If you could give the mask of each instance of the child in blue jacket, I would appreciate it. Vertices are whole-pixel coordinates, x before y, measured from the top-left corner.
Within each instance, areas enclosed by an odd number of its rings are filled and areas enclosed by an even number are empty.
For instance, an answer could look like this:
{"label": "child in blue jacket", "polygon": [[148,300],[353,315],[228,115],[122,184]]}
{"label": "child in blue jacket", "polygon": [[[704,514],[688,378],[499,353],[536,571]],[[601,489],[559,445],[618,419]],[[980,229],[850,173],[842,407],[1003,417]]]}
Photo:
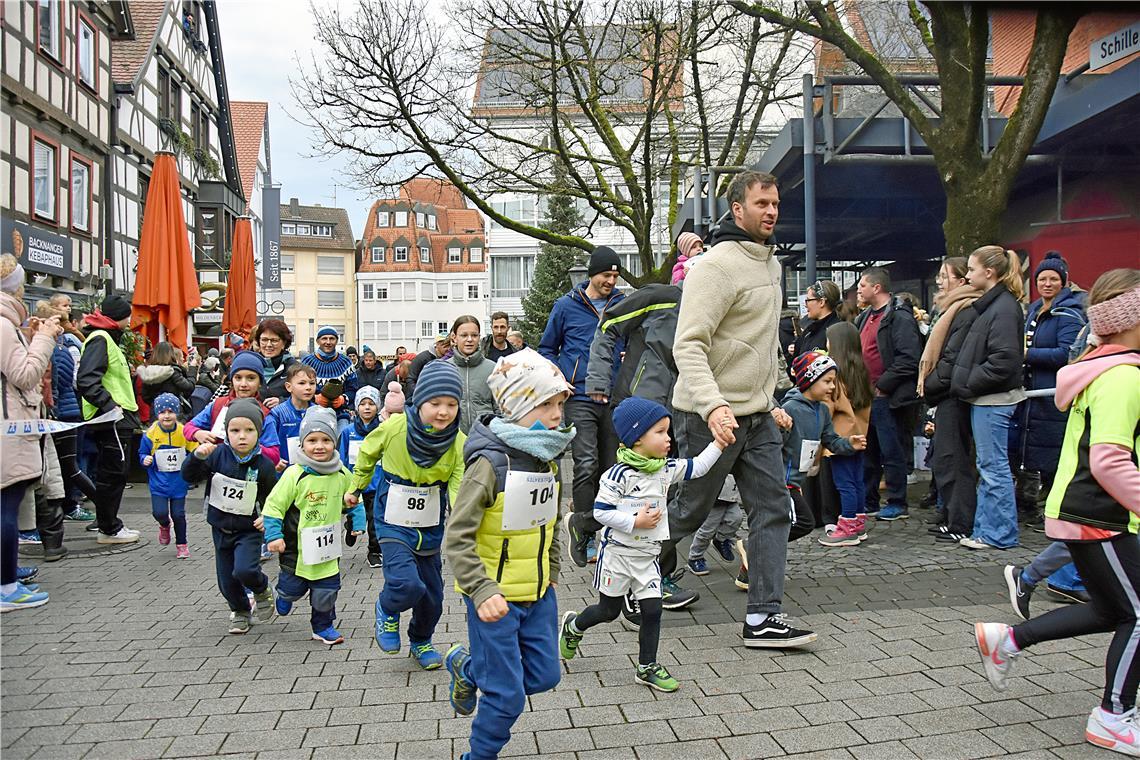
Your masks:
{"label": "child in blue jacket", "polygon": [[161,393],[151,405],[156,420],[147,430],[140,442],[139,457],[141,464],[147,469],[152,506],[152,514],[159,525],[158,541],[161,546],[169,545],[171,538],[171,523],[173,522],[177,559],[189,558],[185,509],[188,484],[182,477],[181,472],[187,449],[194,450],[198,444],[186,441],[183,434],[183,426],[176,417],[182,405],[180,399],[172,393]]}
{"label": "child in blue jacket", "polygon": [[317,377],[314,368],[300,362],[293,362],[286,371],[285,388],[289,395],[271,410],[269,417],[275,425],[280,447],[281,461],[277,463],[277,470],[281,472],[296,459],[300,446],[299,433],[301,422],[307,409],[311,406],[317,388]]}
{"label": "child in blue jacket", "polygon": [[[372,386],[364,386],[356,391],[355,397],[356,417],[349,426],[344,428],[339,435],[338,450],[342,462],[351,470],[354,466],[362,444],[367,435],[379,425],[380,399],[379,390]],[[363,499],[367,522],[368,544],[367,562],[372,569],[382,567],[382,558],[374,521],[374,499],[378,482],[382,476],[382,468],[377,467],[371,482],[363,492]]]}

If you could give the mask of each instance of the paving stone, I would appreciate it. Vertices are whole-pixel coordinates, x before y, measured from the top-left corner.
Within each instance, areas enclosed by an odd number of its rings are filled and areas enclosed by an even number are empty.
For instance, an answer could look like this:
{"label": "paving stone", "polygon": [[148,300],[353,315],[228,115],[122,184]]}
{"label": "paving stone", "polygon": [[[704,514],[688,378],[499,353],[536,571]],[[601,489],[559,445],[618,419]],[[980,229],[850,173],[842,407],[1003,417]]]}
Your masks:
{"label": "paving stone", "polygon": [[750,760],[756,758],[765,758],[781,756],[786,754],[780,745],[767,733],[755,733],[718,739],[716,743],[731,760]]}
{"label": "paving stone", "polygon": [[941,760],[965,760],[1000,754],[1004,754],[1004,749],[977,731],[962,731],[954,733],[948,733],[930,737],[922,737],[903,740],[903,744],[920,757],[937,757]]}
{"label": "paving stone", "polygon": [[96,743],[84,757],[94,760],[146,760],[162,756],[173,740],[169,738],[145,739],[119,741],[112,741]]}
{"label": "paving stone", "polygon": [[226,734],[195,734],[191,733],[174,739],[167,749],[163,757],[175,758],[201,756],[211,756],[216,754],[226,738]]}
{"label": "paving stone", "polygon": [[831,723],[816,726],[772,731],[772,736],[788,754],[793,754],[856,745],[864,742],[863,738],[846,723]]}

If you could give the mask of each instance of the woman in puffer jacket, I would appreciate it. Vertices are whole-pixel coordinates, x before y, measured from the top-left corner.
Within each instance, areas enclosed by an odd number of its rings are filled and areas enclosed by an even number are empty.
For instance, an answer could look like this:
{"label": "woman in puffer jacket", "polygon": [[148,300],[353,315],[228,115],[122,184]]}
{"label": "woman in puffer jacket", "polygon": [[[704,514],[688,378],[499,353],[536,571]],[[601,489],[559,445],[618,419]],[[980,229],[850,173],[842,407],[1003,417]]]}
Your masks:
{"label": "woman in puffer jacket", "polygon": [[181,364],[179,351],[170,342],[159,342],[154,348],[148,365],[138,367],[137,374],[142,384],[141,396],[148,405],[162,393],[171,393],[180,399],[182,406],[181,414],[185,415],[190,410],[190,399],[195,387],[195,381],[189,377],[187,371]]}

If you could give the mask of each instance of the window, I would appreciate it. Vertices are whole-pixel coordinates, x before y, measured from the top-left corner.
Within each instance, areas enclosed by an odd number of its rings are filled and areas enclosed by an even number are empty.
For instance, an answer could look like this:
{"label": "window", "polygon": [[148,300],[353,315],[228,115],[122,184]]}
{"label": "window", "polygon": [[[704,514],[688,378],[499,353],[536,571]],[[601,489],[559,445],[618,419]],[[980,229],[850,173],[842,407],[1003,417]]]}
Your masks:
{"label": "window", "polygon": [[280,272],[293,272],[294,270],[295,262],[294,255],[290,254],[280,254]]}
{"label": "window", "polygon": [[434,300],[434,288],[432,282],[422,282],[420,285],[420,300],[424,302],[430,302]]}
{"label": "window", "polygon": [[415,217],[417,226],[422,227],[426,226],[426,221],[424,213],[420,212],[416,212]]}
{"label": "window", "polygon": [[325,237],[332,237],[332,225],[322,224],[314,224],[312,227],[312,233],[314,236]]}
{"label": "window", "polygon": [[375,339],[375,327],[376,323],[372,321],[362,321],[361,326],[362,338],[366,340]]}
{"label": "window", "polygon": [[450,331],[450,326],[448,322],[437,322],[437,333],[446,333]]}
{"label": "window", "polygon": [[145,200],[148,196],[150,177],[140,171],[138,177],[138,197],[144,201],[139,203],[138,226],[137,235],[141,240],[141,231],[143,222],[143,218],[145,214]]}
{"label": "window", "polygon": [[38,42],[40,51],[47,54],[57,61],[62,63],[62,8],[58,0],[37,0]]}
{"label": "window", "polygon": [[296,235],[296,225],[292,223],[283,223],[281,226],[281,233],[285,235]]}
{"label": "window", "polygon": [[302,224],[298,223],[296,227],[296,234],[300,236],[307,236],[311,235],[311,226],[308,224]]}
{"label": "window", "polygon": [[401,339],[404,337],[403,322],[400,321],[390,322],[391,329],[389,338],[393,339]]}
{"label": "window", "polygon": [[482,263],[483,259],[483,248],[479,247],[469,247],[469,263]]}
{"label": "window", "polygon": [[388,211],[377,211],[377,226],[382,227],[388,227],[391,225],[389,223],[390,215]]}
{"label": "window", "polygon": [[469,284],[467,287],[467,300],[480,300],[480,286],[477,284]]}
{"label": "window", "polygon": [[385,340],[389,338],[389,323],[385,321],[376,322],[375,335],[375,339],[380,340]]}
{"label": "window", "polygon": [[[367,301],[373,300],[374,294],[374,288],[373,284],[369,283],[364,283],[362,286],[362,300]],[[365,337],[371,337],[370,335]]]}
{"label": "window", "polygon": [[200,131],[201,127],[200,108],[197,102],[191,99],[191,113],[190,117],[191,127],[191,141],[197,146],[201,146],[201,136]]}
{"label": "window", "polygon": [[318,274],[325,274],[344,275],[344,258],[340,256],[323,256],[317,255],[317,270]]}
{"label": "window", "polygon": [[175,81],[168,69],[163,66],[159,66],[158,73],[158,115],[160,120],[169,119],[177,129],[181,130],[181,109],[182,93],[180,85]]}
{"label": "window", "polygon": [[393,301],[403,301],[404,285],[400,282],[393,282],[388,285],[388,300]]}
{"label": "window", "polygon": [[56,211],[57,207],[58,177],[58,147],[38,136],[33,138],[33,211],[35,216],[53,222],[57,221]]}
{"label": "window", "polygon": [[462,262],[462,248],[458,247],[450,247],[448,250],[448,263],[453,264],[457,264]]}
{"label": "window", "polygon": [[396,211],[394,225],[396,227],[406,227],[408,223],[408,211]]}
{"label": "window", "polygon": [[399,246],[394,248],[395,254],[395,262],[399,263],[403,263],[408,261],[408,251],[407,247],[401,247]]}
{"label": "window", "polygon": [[422,321],[420,327],[420,338],[431,338],[435,336],[434,323],[430,321]]}
{"label": "window", "polygon": [[433,214],[427,214],[427,227],[432,230],[436,230],[437,220],[436,216]]}
{"label": "window", "polygon": [[416,322],[409,320],[403,322],[403,331],[405,339],[414,339],[416,332]]}
{"label": "window", "polygon": [[388,286],[384,284],[377,284],[375,288],[375,300],[382,301],[388,300]]}
{"label": "window", "polygon": [[74,154],[71,159],[70,176],[70,189],[69,206],[71,217],[71,227],[76,230],[84,232],[91,232],[91,210],[92,200],[91,185],[92,163]]}
{"label": "window", "polygon": [[534,262],[534,256],[498,256],[492,259],[491,272],[491,279],[492,297],[500,297],[519,298],[525,295],[529,289],[532,277]]}
{"label": "window", "polygon": [[371,263],[385,263],[385,248],[381,246],[375,246],[371,248]]}
{"label": "window", "polygon": [[445,301],[449,300],[449,287],[448,283],[437,283],[436,286],[435,293],[437,301]]}
{"label": "window", "polygon": [[265,301],[269,303],[272,311],[272,307],[279,301],[283,309],[291,309],[295,308],[295,290],[266,290],[264,295]]}
{"label": "window", "polygon": [[80,82],[93,90],[97,87],[98,40],[97,33],[92,23],[84,15],[78,14],[77,45],[77,73]]}
{"label": "window", "polygon": [[431,255],[430,248],[421,246],[419,249],[419,259],[421,263],[431,263]]}
{"label": "window", "polygon": [[342,342],[345,340],[345,325],[337,325],[328,325],[336,331],[338,336],[338,340]]}
{"label": "window", "polygon": [[317,290],[317,304],[319,308],[343,308],[345,305],[345,295],[343,291],[327,290]]}

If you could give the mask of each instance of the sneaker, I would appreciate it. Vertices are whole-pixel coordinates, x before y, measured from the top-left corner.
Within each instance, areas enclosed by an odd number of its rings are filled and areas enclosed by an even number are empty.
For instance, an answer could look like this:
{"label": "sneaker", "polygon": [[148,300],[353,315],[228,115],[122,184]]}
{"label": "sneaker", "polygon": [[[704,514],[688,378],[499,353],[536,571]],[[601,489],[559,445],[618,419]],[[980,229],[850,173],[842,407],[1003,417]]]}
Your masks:
{"label": "sneaker", "polygon": [[865,505],[865,513],[869,515],[876,515],[880,512],[881,506],[877,503]]}
{"label": "sneaker", "polygon": [[747,569],[748,563],[748,559],[745,544],[742,539],[737,539],[735,543],[736,550],[742,563],[742,567]]}
{"label": "sneaker", "polygon": [[190,558],[190,554],[189,549],[187,544],[178,544],[176,547],[176,559],[186,559]]}
{"label": "sneaker", "polygon": [[401,639],[399,631],[399,615],[390,615],[384,611],[378,599],[375,605],[375,638],[382,651],[388,654],[395,654],[399,652],[401,647]]}
{"label": "sneaker", "polygon": [[575,631],[571,626],[572,622],[576,619],[577,613],[573,611],[567,611],[562,618],[561,630],[559,638],[559,647],[562,658],[567,660],[572,659],[577,653],[580,642],[584,634]]}
{"label": "sneaker", "polygon": [[578,530],[575,526],[575,514],[571,513],[563,522],[566,527],[566,543],[569,557],[576,566],[583,568],[588,564],[587,547],[591,536]]}
{"label": "sneaker", "polygon": [[736,561],[736,556],[733,550],[732,541],[729,539],[723,539],[712,541],[714,547],[723,560],[730,563]]}
{"label": "sneaker", "polygon": [[96,518],[93,512],[77,505],[63,516],[66,521],[90,522]]}
{"label": "sneaker", "polygon": [[29,531],[19,531],[18,536],[18,545],[42,545],[42,540],[37,530],[31,530]]}
{"label": "sneaker", "polygon": [[230,612],[230,627],[228,631],[229,634],[245,634],[250,630],[251,624],[251,612]]}
{"label": "sneaker", "polygon": [[842,547],[857,546],[862,542],[856,528],[857,522],[855,518],[846,518],[840,517],[838,524],[834,530],[826,533],[817,540],[819,544],[826,547]]}
{"label": "sneaker", "polygon": [[158,528],[158,543],[163,546],[169,545],[171,538],[171,530],[169,525],[163,526],[162,524]]}
{"label": "sneaker", "polygon": [[449,696],[449,701],[457,714],[466,716],[474,712],[477,704],[477,694],[475,686],[466,676],[464,672],[469,656],[468,649],[459,643],[451,647],[446,656],[445,665],[451,677]]}
{"label": "sneaker", "polygon": [[116,533],[111,535],[99,532],[96,540],[98,544],[123,544],[136,542],[140,539],[138,533],[123,527]]}
{"label": "sneaker", "polygon": [[439,652],[435,649],[430,640],[423,642],[417,642],[409,641],[410,657],[416,660],[418,665],[424,670],[432,670],[439,669],[443,663],[443,659]]}
{"label": "sneaker", "polygon": [[278,594],[275,597],[275,602],[274,606],[278,616],[286,616],[290,614],[293,606],[293,602],[284,598]]}
{"label": "sneaker", "polygon": [[635,675],[635,683],[642,684],[663,692],[676,692],[679,688],[679,684],[660,663],[652,663],[648,665],[638,665]]}
{"label": "sneaker", "polygon": [[923,521],[927,524],[933,525],[944,524],[947,522],[947,515],[944,509],[936,509],[930,514],[923,517]]}
{"label": "sneaker", "polygon": [[272,559],[275,553],[269,551],[266,544],[262,544],[261,548],[261,552],[259,558],[259,562],[264,562],[268,561]]}
{"label": "sneaker", "polygon": [[747,648],[788,648],[797,647],[815,641],[817,637],[816,632],[798,629],[791,626],[788,618],[784,613],[768,614],[766,619],[756,626],[751,626],[745,623],[743,627],[742,637]]}
{"label": "sneaker", "polygon": [[959,544],[962,546],[974,550],[992,549],[997,548],[979,539],[969,537],[960,539]]}
{"label": "sneaker", "polygon": [[382,568],[382,554],[370,552],[367,555],[367,563],[370,568]]}
{"label": "sneaker", "polygon": [[877,519],[884,521],[895,521],[909,518],[908,508],[904,506],[889,504],[881,509],[878,513]]}
{"label": "sneaker", "polygon": [[677,610],[688,606],[699,600],[699,593],[693,590],[680,587],[672,577],[662,577],[662,608],[669,610]]}
{"label": "sneaker", "polygon": [[40,587],[39,584],[31,582],[21,583],[21,585],[29,592],[34,593],[39,592]]}
{"label": "sneaker", "polygon": [[697,557],[688,561],[687,566],[690,572],[697,576],[704,576],[709,574],[707,563],[704,557]]}
{"label": "sneaker", "polygon": [[1140,729],[1137,725],[1137,710],[1133,708],[1120,715],[1109,713],[1098,706],[1092,710],[1087,720],[1085,736],[1086,740],[1093,745],[1131,756],[1140,756]]}
{"label": "sneaker", "polygon": [[39,591],[37,586],[34,591],[18,581],[13,591],[0,597],[0,612],[9,612],[14,610],[38,607],[48,603],[49,597],[47,593]]}
{"label": "sneaker", "polygon": [[17,568],[16,578],[17,582],[23,583],[26,585],[38,575],[39,570],[39,566],[23,566]]}
{"label": "sneaker", "polygon": [[986,675],[992,686],[998,691],[1004,691],[1008,686],[1008,675],[1014,660],[1021,653],[1008,651],[1003,642],[1007,636],[1011,626],[999,623],[980,623],[975,623],[975,636],[978,649]]}
{"label": "sneaker", "polygon": [[748,591],[749,587],[749,580],[747,567],[745,565],[741,565],[735,580],[735,585],[739,590]]}
{"label": "sneaker", "polygon": [[939,543],[961,544],[963,540],[969,539],[971,537],[966,534],[955,533],[947,531],[947,532],[935,535],[935,541]]}
{"label": "sneaker", "polygon": [[253,610],[259,622],[265,623],[271,621],[273,616],[275,607],[274,593],[271,585],[267,585],[266,589],[262,592],[253,594],[256,603]]}
{"label": "sneaker", "polygon": [[632,631],[640,631],[641,617],[639,602],[628,595],[623,596],[622,613],[622,624],[625,629]]}
{"label": "sneaker", "polygon": [[87,532],[99,532],[99,527],[97,522],[91,522],[85,526],[84,530]]}
{"label": "sneaker", "polygon": [[927,533],[936,537],[950,532],[950,527],[946,524],[935,524],[927,529]]}
{"label": "sneaker", "polygon": [[1023,620],[1030,620],[1030,600],[1035,587],[1022,583],[1022,576],[1023,570],[1015,565],[1006,565],[1003,572],[1008,591],[1011,605],[1015,613]]}
{"label": "sneaker", "polygon": [[867,521],[867,517],[865,513],[858,513],[855,518],[856,522],[855,529],[860,541],[862,542],[867,540],[869,536],[869,525]]}
{"label": "sneaker", "polygon": [[595,538],[591,535],[588,539],[586,547],[586,556],[588,564],[597,563],[597,547]]}
{"label": "sneaker", "polygon": [[1047,595],[1054,601],[1068,604],[1091,603],[1091,598],[1086,591],[1079,589],[1067,589],[1059,587],[1047,582],[1045,588]]}
{"label": "sneaker", "polygon": [[313,632],[311,636],[312,640],[321,642],[330,646],[344,643],[344,637],[331,625],[324,630],[317,632]]}

